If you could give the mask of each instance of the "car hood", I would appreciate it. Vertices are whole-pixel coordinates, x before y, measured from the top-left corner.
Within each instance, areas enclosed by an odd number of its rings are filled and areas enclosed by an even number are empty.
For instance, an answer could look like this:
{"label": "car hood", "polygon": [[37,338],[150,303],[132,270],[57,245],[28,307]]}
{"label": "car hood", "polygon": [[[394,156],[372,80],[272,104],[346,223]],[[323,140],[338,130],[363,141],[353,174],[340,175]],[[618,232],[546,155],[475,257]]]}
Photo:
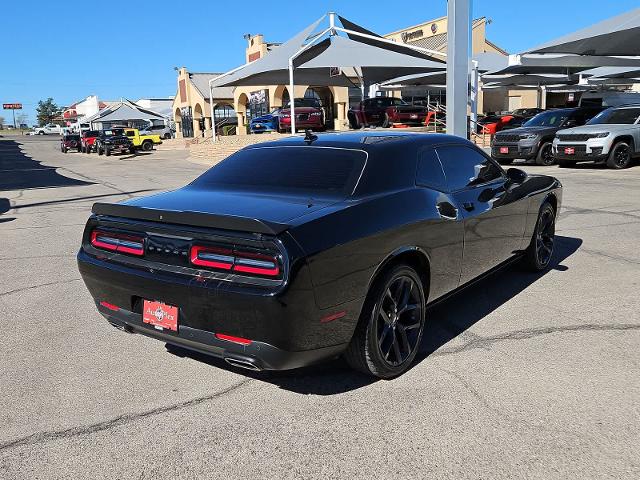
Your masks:
{"label": "car hood", "polygon": [[[308,113],[320,111],[320,109],[313,107],[295,107],[295,110],[296,114],[303,113]],[[290,110],[291,109],[288,108],[281,110],[281,113],[286,114],[290,114]]]}
{"label": "car hood", "polygon": [[277,116],[272,114],[268,114],[253,118],[250,123],[261,122],[269,122],[273,120],[275,118],[277,118]]}
{"label": "car hood", "polygon": [[562,133],[568,133],[585,134],[606,132],[630,130],[634,129],[639,127],[637,125],[621,124],[594,124],[592,125],[587,125],[566,129],[561,130]]}
{"label": "car hood", "polygon": [[188,186],[179,189],[150,196],[127,200],[122,204],[130,206],[167,211],[191,212],[258,219],[264,221],[279,223],[286,223],[297,218],[317,211],[341,200],[336,198],[317,199],[303,196],[271,193],[256,193],[236,190],[214,189],[205,189],[198,187]]}
{"label": "car hood", "polygon": [[[520,127],[509,129],[507,130],[509,135],[516,134],[534,134],[541,135],[551,133],[555,133],[558,129],[557,127],[541,126],[532,126],[530,127]],[[495,134],[500,136],[500,133]]]}

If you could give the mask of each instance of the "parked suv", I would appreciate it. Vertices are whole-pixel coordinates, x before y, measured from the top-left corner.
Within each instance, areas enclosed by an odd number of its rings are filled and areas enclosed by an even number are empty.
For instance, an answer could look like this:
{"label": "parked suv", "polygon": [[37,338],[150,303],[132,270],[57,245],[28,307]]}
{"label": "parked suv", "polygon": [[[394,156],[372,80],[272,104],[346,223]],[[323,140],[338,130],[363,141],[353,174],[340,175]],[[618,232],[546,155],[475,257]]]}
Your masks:
{"label": "parked suv", "polygon": [[94,147],[96,139],[100,134],[100,132],[96,130],[87,130],[82,132],[81,137],[81,151],[84,153],[91,153],[91,151]]}
{"label": "parked suv", "polygon": [[95,147],[98,155],[102,155],[104,153],[107,157],[116,152],[123,153],[127,152],[135,155],[136,150],[133,143],[130,138],[125,135],[123,129],[110,129],[108,130],[103,130],[95,142]]}
{"label": "parked suv", "polygon": [[67,153],[71,149],[75,149],[79,152],[81,152],[81,146],[80,135],[76,134],[65,134],[61,139],[61,153]]}
{"label": "parked suv", "polygon": [[602,110],[602,107],[587,107],[583,108],[571,108],[550,110],[540,113],[527,121],[521,127],[497,133],[493,138],[491,156],[503,165],[512,163],[514,159],[523,159],[534,162],[539,165],[553,165],[555,161],[552,150],[552,145],[556,134],[560,129],[583,125]]}
{"label": "parked suv", "polygon": [[424,125],[428,112],[427,107],[410,104],[399,98],[389,97],[373,97],[360,102],[348,111],[347,116],[351,129],[356,129],[362,126],[374,125],[384,127],[389,127],[394,123],[409,125]]}
{"label": "parked suv", "polygon": [[162,139],[169,139],[173,138],[175,132],[170,126],[162,125],[150,125],[139,131],[141,135],[158,135]]}
{"label": "parked suv", "polygon": [[559,131],[553,142],[553,154],[560,167],[569,167],[578,162],[588,162],[605,163],[609,168],[620,169],[630,167],[634,157],[640,155],[640,104],[620,107],[613,107],[603,111],[591,119],[585,126]]}

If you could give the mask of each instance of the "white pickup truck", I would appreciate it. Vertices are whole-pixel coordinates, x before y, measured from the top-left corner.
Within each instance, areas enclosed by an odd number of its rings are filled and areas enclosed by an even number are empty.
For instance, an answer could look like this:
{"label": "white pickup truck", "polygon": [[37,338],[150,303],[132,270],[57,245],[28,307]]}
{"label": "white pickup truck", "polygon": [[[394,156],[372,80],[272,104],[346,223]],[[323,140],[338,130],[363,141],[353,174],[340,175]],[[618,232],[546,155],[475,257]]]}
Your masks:
{"label": "white pickup truck", "polygon": [[38,135],[56,134],[60,135],[63,133],[63,129],[60,125],[52,124],[48,124],[43,126],[34,128],[34,133]]}

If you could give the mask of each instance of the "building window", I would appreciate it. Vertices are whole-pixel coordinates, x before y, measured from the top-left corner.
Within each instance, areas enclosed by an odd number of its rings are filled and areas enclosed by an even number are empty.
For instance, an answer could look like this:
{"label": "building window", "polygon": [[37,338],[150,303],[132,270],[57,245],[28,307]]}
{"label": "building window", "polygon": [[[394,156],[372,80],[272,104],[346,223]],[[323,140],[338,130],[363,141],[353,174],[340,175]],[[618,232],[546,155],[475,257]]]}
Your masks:
{"label": "building window", "polygon": [[236,118],[236,113],[232,106],[228,105],[216,105],[214,108],[214,117],[217,124],[221,119],[231,118]]}

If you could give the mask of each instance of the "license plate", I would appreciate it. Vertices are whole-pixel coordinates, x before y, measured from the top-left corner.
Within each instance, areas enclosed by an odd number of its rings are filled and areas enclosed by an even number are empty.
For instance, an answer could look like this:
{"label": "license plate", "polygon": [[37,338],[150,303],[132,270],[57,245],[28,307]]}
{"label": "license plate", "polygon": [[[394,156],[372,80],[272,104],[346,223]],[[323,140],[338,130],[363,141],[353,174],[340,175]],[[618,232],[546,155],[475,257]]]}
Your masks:
{"label": "license plate", "polygon": [[165,304],[161,302],[155,301],[144,300],[143,305],[143,322],[152,325],[158,330],[162,330],[166,329],[174,331],[178,331],[178,307]]}
{"label": "license plate", "polygon": [[261,128],[262,126],[262,124],[258,123],[254,124],[254,127],[257,128]]}
{"label": "license plate", "polygon": [[418,118],[417,114],[411,114],[410,117],[412,119],[416,119]]}
{"label": "license plate", "polygon": [[508,154],[509,152],[509,148],[507,147],[500,147],[500,153],[503,154]]}
{"label": "license plate", "polygon": [[564,149],[564,153],[567,155],[574,155],[575,153],[575,148],[569,147],[568,147]]}

